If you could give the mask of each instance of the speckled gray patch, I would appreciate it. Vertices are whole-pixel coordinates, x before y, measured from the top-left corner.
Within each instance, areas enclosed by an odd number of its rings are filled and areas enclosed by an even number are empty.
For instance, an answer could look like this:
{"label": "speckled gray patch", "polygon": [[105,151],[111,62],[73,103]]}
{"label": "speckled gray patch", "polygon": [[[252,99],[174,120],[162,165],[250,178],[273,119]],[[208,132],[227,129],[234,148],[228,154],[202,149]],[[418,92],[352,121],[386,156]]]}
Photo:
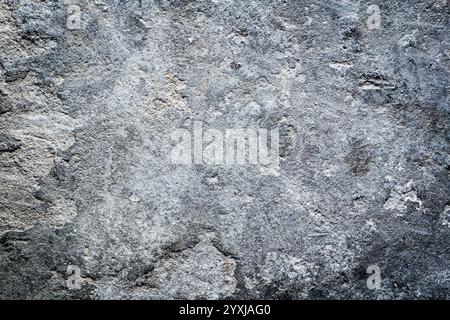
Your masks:
{"label": "speckled gray patch", "polygon": [[[136,0],[68,1],[0,0],[0,299],[111,299],[198,299],[245,298],[301,299],[450,298],[450,3],[445,0],[298,0]],[[255,165],[197,164],[180,166],[169,161],[174,142],[170,134],[179,127],[192,131],[194,121],[201,121],[205,129],[261,128],[280,130],[280,168],[274,172]],[[368,287],[368,266],[380,267],[380,287]],[[80,288],[68,288],[67,281],[79,276]],[[79,267],[80,275],[66,273],[70,265]]]}

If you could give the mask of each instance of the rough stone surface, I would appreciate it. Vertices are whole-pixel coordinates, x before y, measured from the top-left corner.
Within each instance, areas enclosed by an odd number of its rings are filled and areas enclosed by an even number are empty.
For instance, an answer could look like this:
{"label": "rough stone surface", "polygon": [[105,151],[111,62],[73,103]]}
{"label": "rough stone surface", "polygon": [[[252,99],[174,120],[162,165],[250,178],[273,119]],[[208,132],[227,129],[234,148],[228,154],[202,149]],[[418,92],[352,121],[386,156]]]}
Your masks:
{"label": "rough stone surface", "polygon": [[[5,299],[119,298],[124,299],[224,298],[265,299],[361,298],[365,299],[450,298],[450,2],[445,0],[326,0],[200,0],[98,0],[0,0],[0,298]],[[258,166],[196,165],[172,165],[169,156],[174,143],[169,137],[175,128],[191,128],[195,120],[203,121],[204,128],[280,128],[280,174],[263,176]],[[378,265],[381,270],[381,289],[371,291],[366,285],[368,265]],[[81,268],[82,288],[70,290],[66,285],[68,264]],[[367,7],[375,4],[381,8],[381,29],[369,29]],[[80,7],[81,27],[70,28],[70,4]]]}

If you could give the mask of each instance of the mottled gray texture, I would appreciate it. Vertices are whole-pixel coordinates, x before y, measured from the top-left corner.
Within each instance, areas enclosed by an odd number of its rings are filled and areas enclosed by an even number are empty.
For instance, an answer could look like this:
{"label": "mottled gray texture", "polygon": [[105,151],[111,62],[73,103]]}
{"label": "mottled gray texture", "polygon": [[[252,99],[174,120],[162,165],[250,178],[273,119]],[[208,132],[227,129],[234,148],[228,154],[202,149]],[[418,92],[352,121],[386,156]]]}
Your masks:
{"label": "mottled gray texture", "polygon": [[[203,0],[145,0],[115,1],[0,0],[0,298],[11,298],[139,298],[296,298],[450,298],[450,4],[444,0],[297,0]],[[281,175],[262,175],[258,166],[180,166],[171,164],[169,154],[174,144],[169,135],[176,128],[192,128],[193,120],[201,120],[206,128],[280,128]],[[80,267],[83,279],[81,290],[66,288],[66,267],[72,264]],[[78,4],[83,15],[80,30],[66,28],[68,4]],[[368,30],[366,8],[373,3],[381,6],[381,30]],[[373,263],[381,266],[381,290],[368,290],[366,268]]]}

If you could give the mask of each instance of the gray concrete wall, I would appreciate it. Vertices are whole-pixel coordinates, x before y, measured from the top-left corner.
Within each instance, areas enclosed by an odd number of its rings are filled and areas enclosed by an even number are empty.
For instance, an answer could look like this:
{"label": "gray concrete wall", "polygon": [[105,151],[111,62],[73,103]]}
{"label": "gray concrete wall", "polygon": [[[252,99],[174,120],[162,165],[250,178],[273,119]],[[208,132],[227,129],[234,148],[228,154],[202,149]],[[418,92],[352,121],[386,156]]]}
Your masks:
{"label": "gray concrete wall", "polygon": [[[450,4],[447,0],[298,1],[266,0],[52,1],[0,0],[0,298],[174,299],[261,298],[290,299],[335,298],[450,298],[450,115]],[[171,134],[181,128],[192,134],[195,120],[202,123],[203,131],[258,128],[279,131],[279,165],[210,163],[176,164],[170,155],[176,145]]]}

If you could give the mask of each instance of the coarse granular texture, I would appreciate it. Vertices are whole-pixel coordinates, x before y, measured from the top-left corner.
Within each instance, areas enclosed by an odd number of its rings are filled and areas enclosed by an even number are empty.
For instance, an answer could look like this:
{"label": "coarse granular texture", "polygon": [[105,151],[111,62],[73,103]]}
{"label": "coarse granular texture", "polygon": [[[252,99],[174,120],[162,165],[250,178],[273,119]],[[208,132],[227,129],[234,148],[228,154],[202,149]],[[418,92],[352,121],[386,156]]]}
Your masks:
{"label": "coarse granular texture", "polygon": [[[278,299],[450,299],[450,1],[442,0],[202,0],[97,0],[0,0],[0,299]],[[195,121],[201,121],[204,129],[262,128],[279,130],[279,171],[255,165],[199,164],[181,165],[171,162],[171,151],[175,144],[170,135],[179,127],[192,131]],[[380,267],[377,287],[370,286],[368,266]]]}

